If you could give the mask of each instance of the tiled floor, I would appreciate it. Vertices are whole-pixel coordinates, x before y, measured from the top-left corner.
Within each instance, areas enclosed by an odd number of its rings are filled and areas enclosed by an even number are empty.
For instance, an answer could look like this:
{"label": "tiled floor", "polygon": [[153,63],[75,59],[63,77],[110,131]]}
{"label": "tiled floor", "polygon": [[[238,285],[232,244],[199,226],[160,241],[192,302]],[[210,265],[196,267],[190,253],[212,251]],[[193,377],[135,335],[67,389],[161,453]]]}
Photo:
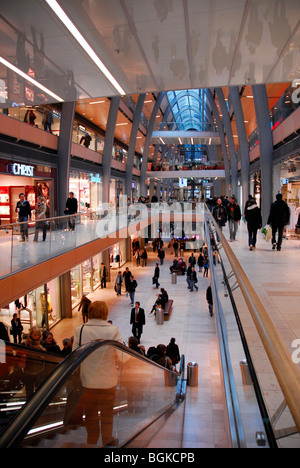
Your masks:
{"label": "tiled floor", "polygon": [[[271,243],[267,244],[259,233],[256,249],[251,252],[248,247],[246,225],[242,223],[238,233],[236,242],[230,244],[241,265],[255,289],[266,310],[284,341],[290,353],[292,360],[292,354],[295,350],[292,346],[293,341],[300,338],[300,309],[299,305],[300,283],[300,240],[284,240],[282,251],[278,252],[271,249]],[[239,288],[234,294],[254,363],[269,413],[273,415],[284,399],[251,317],[246,306]],[[278,424],[278,428],[293,426],[294,423],[287,410]],[[300,447],[300,437],[296,436],[287,440],[282,440],[281,444],[285,446]],[[225,226],[224,233],[228,238],[228,230]]]}
{"label": "tiled floor", "polygon": [[[186,362],[193,361],[198,363],[199,378],[197,387],[188,387],[186,402],[184,407],[174,413],[164,427],[152,441],[149,447],[191,448],[214,447],[230,447],[227,431],[227,423],[224,405],[224,397],[219,359],[219,351],[217,339],[215,319],[209,316],[205,295],[209,280],[198,273],[199,286],[199,292],[190,293],[187,288],[186,277],[177,277],[177,284],[172,286],[169,268],[173,259],[167,250],[166,262],[161,268],[161,286],[165,288],[174,302],[171,318],[161,326],[156,325],[154,317],[148,315],[156,298],[157,290],[153,288],[151,279],[157,259],[149,248],[149,262],[146,268],[129,265],[137,280],[138,284],[136,299],[140,301],[146,312],[146,325],[142,336],[141,343],[147,349],[160,343],[168,344],[171,337],[175,337],[181,352],[186,356]],[[234,369],[239,387],[239,397],[242,408],[246,436],[250,446],[255,444],[255,431],[262,428],[256,405],[253,405],[253,388],[243,387],[239,366],[239,360],[244,357],[237,334],[235,325],[229,327],[234,329],[234,341],[231,345],[231,349]],[[129,300],[126,296],[116,297],[111,283],[106,290],[98,290],[89,296],[93,300],[102,299],[108,303],[110,312],[109,318],[118,326],[125,343],[131,334],[131,328],[129,322],[130,307]],[[60,345],[63,338],[71,336],[75,327],[81,323],[81,316],[75,311],[73,319],[63,320],[53,330],[54,335]],[[228,308],[228,300],[223,299],[225,309]],[[232,318],[231,309],[228,313],[229,317],[229,323]],[[186,261],[190,255],[186,254]],[[220,286],[222,296],[222,285]]]}

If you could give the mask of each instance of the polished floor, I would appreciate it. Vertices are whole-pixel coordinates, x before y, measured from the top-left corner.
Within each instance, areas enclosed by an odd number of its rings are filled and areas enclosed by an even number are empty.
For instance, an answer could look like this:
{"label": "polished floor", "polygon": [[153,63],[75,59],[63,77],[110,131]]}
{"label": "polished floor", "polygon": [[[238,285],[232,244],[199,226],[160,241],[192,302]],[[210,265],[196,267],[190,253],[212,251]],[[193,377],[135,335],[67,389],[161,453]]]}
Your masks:
{"label": "polished floor", "polygon": [[[160,343],[169,344],[170,338],[175,337],[181,352],[186,356],[186,362],[192,361],[197,362],[199,371],[198,387],[188,387],[185,406],[175,413],[148,447],[197,448],[225,448],[230,446],[223,390],[215,319],[210,317],[205,296],[210,280],[198,273],[199,291],[189,292],[187,286],[185,277],[177,277],[177,285],[171,284],[171,276],[169,270],[173,257],[167,248],[165,263],[161,268],[161,286],[165,288],[175,303],[170,319],[160,326],[156,324],[154,317],[148,315],[156,298],[157,290],[152,287],[152,280],[156,257],[148,247],[149,259],[148,266],[144,268],[128,264],[138,283],[136,297],[146,312],[146,325],[140,343],[147,349]],[[246,439],[249,447],[255,446],[255,431],[263,429],[254,399],[253,388],[243,386],[239,365],[239,361],[244,357],[234,325],[234,338],[232,343],[233,365],[237,383]],[[89,296],[91,300],[103,299],[108,303],[110,312],[109,318],[118,326],[125,343],[131,334],[131,328],[129,323],[130,309],[129,299],[124,295],[117,297],[110,282],[106,290],[98,290]],[[63,338],[72,336],[75,327],[82,323],[81,315],[74,311],[74,318],[61,321],[53,330],[54,336],[60,345]],[[228,299],[223,298],[224,306],[228,308]],[[189,254],[185,253],[185,258],[187,261]],[[113,279],[116,273],[112,272]]]}

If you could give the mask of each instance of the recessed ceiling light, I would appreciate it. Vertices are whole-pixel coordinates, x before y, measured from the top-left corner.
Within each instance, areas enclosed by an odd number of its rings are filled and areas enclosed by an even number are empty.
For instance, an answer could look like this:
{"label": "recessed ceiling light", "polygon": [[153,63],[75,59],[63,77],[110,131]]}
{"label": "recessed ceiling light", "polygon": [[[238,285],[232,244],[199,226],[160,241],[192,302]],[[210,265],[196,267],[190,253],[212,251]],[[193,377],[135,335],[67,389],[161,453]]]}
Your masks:
{"label": "recessed ceiling light", "polygon": [[59,102],[63,102],[64,100],[60,97],[44,86],[15,66],[2,57],[0,55],[0,63],[1,63],[22,77],[29,82],[49,95]]}
{"label": "recessed ceiling light", "polygon": [[118,93],[122,95],[126,95],[126,93],[110,72],[104,64],[100,59],[95,52],[82,35],[77,28],[57,2],[56,0],[45,0],[49,6],[62,22],[77,41],[84,50],[90,57],[103,74],[105,75],[108,80],[118,92]]}

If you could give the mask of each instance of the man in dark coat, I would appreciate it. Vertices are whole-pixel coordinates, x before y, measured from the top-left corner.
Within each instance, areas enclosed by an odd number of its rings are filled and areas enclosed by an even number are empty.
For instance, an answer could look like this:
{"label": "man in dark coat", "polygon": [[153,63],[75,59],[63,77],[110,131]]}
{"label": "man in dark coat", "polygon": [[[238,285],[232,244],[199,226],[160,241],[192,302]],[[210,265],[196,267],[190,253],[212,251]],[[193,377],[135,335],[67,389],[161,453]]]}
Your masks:
{"label": "man in dark coat", "polygon": [[[69,197],[67,200],[66,205],[65,214],[70,215],[72,215],[77,214],[78,210],[78,202],[76,198],[74,197],[74,193],[72,192],[69,193]],[[69,221],[69,228],[74,231],[75,227],[75,218],[71,218],[70,216]]]}
{"label": "man in dark coat", "polygon": [[143,332],[143,327],[145,324],[145,314],[144,309],[140,308],[140,302],[135,302],[135,307],[131,310],[131,314],[130,323],[132,326],[132,332],[133,336],[137,338],[137,339],[140,344],[140,339]]}
{"label": "man in dark coat", "polygon": [[249,237],[249,249],[252,250],[256,247],[257,236],[257,232],[262,226],[262,220],[261,211],[257,204],[256,205],[256,200],[252,197],[247,204],[247,208],[245,210],[245,218],[247,222],[248,231]]}
{"label": "man in dark coat", "polygon": [[[290,218],[290,210],[286,202],[282,198],[282,194],[277,194],[275,202],[271,205],[271,209],[268,221],[268,223],[272,228],[272,249],[275,250],[277,246],[277,251],[280,251],[282,246],[283,236],[284,227],[289,224]],[[276,243],[276,237],[278,231],[278,240]]]}

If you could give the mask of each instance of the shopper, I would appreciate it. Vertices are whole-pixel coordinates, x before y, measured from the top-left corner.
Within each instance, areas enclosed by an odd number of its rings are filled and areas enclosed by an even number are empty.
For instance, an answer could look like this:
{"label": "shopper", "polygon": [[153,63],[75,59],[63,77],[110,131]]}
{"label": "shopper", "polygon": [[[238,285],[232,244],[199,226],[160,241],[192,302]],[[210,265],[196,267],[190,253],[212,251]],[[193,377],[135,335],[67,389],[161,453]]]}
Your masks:
{"label": "shopper", "polygon": [[115,284],[115,289],[117,296],[120,296],[121,294],[121,289],[123,281],[123,277],[121,271],[119,271],[117,277],[116,275]]}
{"label": "shopper", "polygon": [[262,225],[262,218],[261,211],[257,204],[255,199],[251,198],[248,202],[245,211],[245,220],[247,221],[247,225],[249,238],[249,248],[251,251],[256,247],[257,237],[257,233],[258,229],[261,229]]}
{"label": "shopper", "polygon": [[47,206],[45,202],[43,197],[39,196],[37,198],[37,202],[35,210],[36,223],[35,230],[34,242],[38,242],[39,229],[40,230],[41,229],[43,233],[43,239],[44,243],[46,241],[47,231],[47,226],[46,221],[41,221],[46,219]]}
{"label": "shopper", "polygon": [[156,289],[158,289],[160,285],[159,280],[158,282],[160,275],[160,270],[159,265],[160,264],[156,263],[154,274],[154,276],[152,280],[154,285],[156,285]]}
{"label": "shopper", "polygon": [[198,291],[198,288],[196,284],[198,282],[197,275],[197,274],[194,268],[192,267],[190,276],[190,280],[189,284],[190,288],[190,292],[193,292],[194,288]]}
{"label": "shopper", "polygon": [[[29,203],[25,198],[25,194],[20,192],[19,197],[19,201],[17,202],[16,209],[16,213],[18,213],[18,222],[23,223],[31,219],[31,208]],[[25,242],[25,238],[28,242],[28,225],[26,222],[25,224],[21,224],[20,227],[21,238],[20,242]]]}
{"label": "shopper", "polygon": [[[80,378],[83,392],[77,408],[78,412],[82,411],[85,416],[85,426],[87,433],[87,443],[91,445],[97,445],[100,437],[100,421],[101,425],[102,446],[114,446],[116,443],[113,436],[113,421],[115,397],[118,380],[117,358],[122,362],[127,359],[126,355],[111,345],[101,347],[90,355],[87,359],[82,362],[81,367]],[[123,343],[117,326],[107,323],[108,313],[108,308],[106,303],[102,301],[96,301],[90,305],[88,313],[89,323],[82,326],[77,327],[75,331],[74,338],[73,351],[82,345],[95,340],[110,340]]]}
{"label": "shopper", "polygon": [[217,222],[219,227],[221,230],[222,232],[222,229],[225,225],[227,221],[227,214],[225,206],[224,206],[221,198],[218,198],[217,200],[217,204],[213,209],[213,213],[212,211],[213,216]]}
{"label": "shopper", "polygon": [[145,314],[144,309],[140,307],[140,302],[137,301],[134,308],[132,308],[131,313],[130,323],[132,326],[132,333],[134,337],[138,340],[138,343],[140,343],[140,339],[143,332],[143,327],[145,324]]}
{"label": "shopper", "polygon": [[234,195],[230,198],[230,202],[227,209],[227,212],[229,224],[230,242],[232,242],[236,240],[236,236],[241,218],[241,211],[239,206],[236,200]]}
{"label": "shopper", "polygon": [[22,326],[20,318],[18,318],[18,314],[16,313],[13,314],[13,318],[11,321],[11,335],[13,336],[15,345],[16,344],[21,344],[22,342],[22,336],[23,326]]}
{"label": "shopper", "polygon": [[43,118],[44,130],[46,131],[50,130],[49,131],[52,135],[52,131],[53,117],[52,112],[50,110],[46,110],[46,112]]}
{"label": "shopper", "polygon": [[208,277],[209,264],[209,260],[208,256],[205,256],[204,259],[204,270],[203,277]]}
{"label": "shopper", "polygon": [[210,316],[212,317],[213,315],[213,300],[211,284],[207,289],[206,295],[206,299],[208,304]]}
{"label": "shopper", "polygon": [[[290,210],[286,202],[282,198],[282,194],[277,194],[276,201],[272,204],[268,220],[268,224],[272,227],[272,249],[275,250],[277,246],[277,251],[281,251],[282,244],[283,238],[284,227],[289,224],[290,218]],[[275,240],[278,232],[278,237],[277,241]]]}
{"label": "shopper", "polygon": [[146,267],[147,265],[147,261],[148,257],[147,253],[145,249],[143,249],[141,255],[142,263],[142,267]]}
{"label": "shopper", "polygon": [[160,248],[158,251],[158,256],[160,260],[160,265],[162,266],[164,262],[165,254],[164,250],[162,249],[164,248]]}
{"label": "shopper", "polygon": [[135,292],[138,285],[136,281],[133,276],[134,275],[131,275],[129,284],[128,285],[128,292],[130,296],[131,303],[131,307],[133,307],[134,304]]}
{"label": "shopper", "polygon": [[49,331],[45,330],[43,333],[41,344],[46,350],[48,352],[55,354],[61,354],[61,352],[60,348],[57,344],[52,333]]}
{"label": "shopper", "polygon": [[101,283],[101,289],[102,289],[106,288],[107,270],[107,269],[104,263],[102,261],[99,271],[99,275]]}
{"label": "shopper", "polygon": [[76,220],[74,216],[72,219],[71,215],[73,215],[77,214],[78,210],[78,202],[76,198],[74,197],[74,193],[72,192],[69,193],[69,197],[67,200],[66,205],[65,214],[70,216],[68,223],[69,223],[69,229],[73,231],[75,230],[75,224]]}
{"label": "shopper", "polygon": [[88,319],[88,310],[89,306],[91,303],[90,299],[85,295],[83,295],[79,306],[78,308],[78,312],[82,311],[82,315],[83,323],[87,323]]}
{"label": "shopper", "polygon": [[123,274],[123,279],[125,283],[126,296],[128,296],[128,286],[130,282],[131,274],[132,276],[131,272],[127,266]]}
{"label": "shopper", "polygon": [[166,350],[166,354],[171,360],[173,365],[176,366],[180,361],[180,353],[178,345],[177,346],[175,338],[171,338],[169,345],[168,345]]}

